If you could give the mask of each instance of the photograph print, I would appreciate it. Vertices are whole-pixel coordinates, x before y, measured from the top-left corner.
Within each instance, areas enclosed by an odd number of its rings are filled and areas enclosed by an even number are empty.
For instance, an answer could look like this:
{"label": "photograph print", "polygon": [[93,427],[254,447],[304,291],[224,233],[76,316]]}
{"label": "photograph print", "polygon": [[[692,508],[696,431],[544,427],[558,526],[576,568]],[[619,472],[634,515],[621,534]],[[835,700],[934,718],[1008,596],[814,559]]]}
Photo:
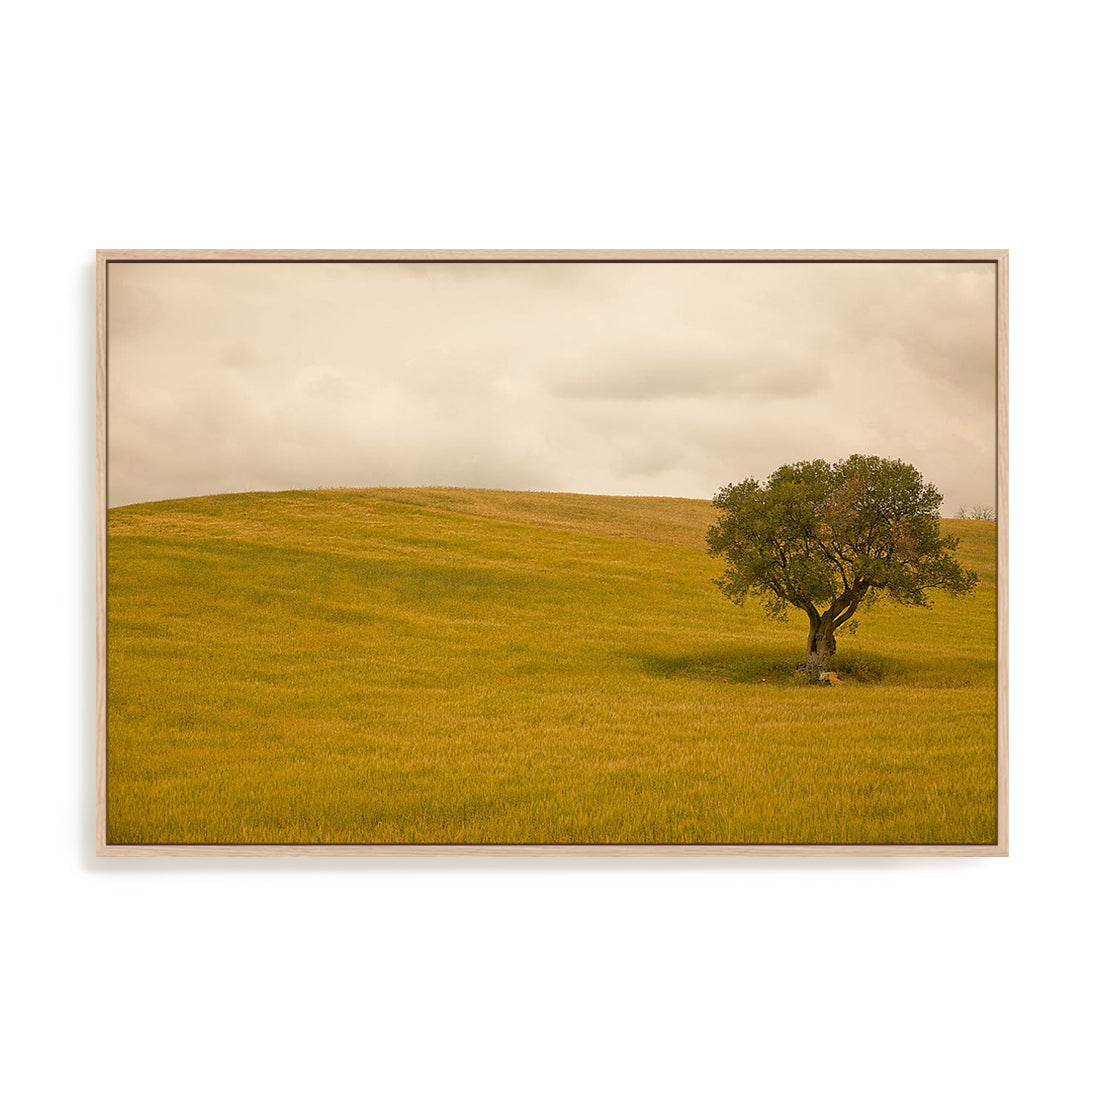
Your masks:
{"label": "photograph print", "polygon": [[558,849],[601,852],[928,852],[1005,855],[1005,251],[750,253],[101,251],[99,257],[101,562],[98,851],[446,851]]}

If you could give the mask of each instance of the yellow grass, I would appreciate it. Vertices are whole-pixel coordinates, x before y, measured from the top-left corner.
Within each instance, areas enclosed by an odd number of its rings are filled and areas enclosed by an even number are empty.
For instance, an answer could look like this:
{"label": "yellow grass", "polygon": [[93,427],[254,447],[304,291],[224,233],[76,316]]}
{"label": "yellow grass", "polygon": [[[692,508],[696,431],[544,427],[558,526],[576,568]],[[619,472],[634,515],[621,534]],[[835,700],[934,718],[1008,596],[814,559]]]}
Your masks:
{"label": "yellow grass", "polygon": [[932,611],[877,605],[839,645],[840,686],[811,688],[791,676],[805,644],[805,623],[771,624],[754,604],[737,609],[711,584],[720,567],[706,555],[703,535],[714,515],[708,502],[445,489],[373,489],[233,495],[130,506],[109,511],[108,839],[110,843],[983,843],[995,841],[995,524],[947,521],[982,583],[966,600],[938,598]]}

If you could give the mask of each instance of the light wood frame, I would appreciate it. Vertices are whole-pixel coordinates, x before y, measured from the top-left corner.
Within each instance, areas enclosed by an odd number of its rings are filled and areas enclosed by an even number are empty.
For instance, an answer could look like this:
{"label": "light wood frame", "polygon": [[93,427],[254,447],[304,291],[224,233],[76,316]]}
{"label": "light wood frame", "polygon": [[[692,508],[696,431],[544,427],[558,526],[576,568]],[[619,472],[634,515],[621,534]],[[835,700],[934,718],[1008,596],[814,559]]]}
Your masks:
{"label": "light wood frame", "polygon": [[[411,250],[148,250],[98,250],[96,257],[97,318],[96,329],[97,470],[96,613],[97,655],[96,856],[501,856],[707,856],[822,857],[845,856],[900,857],[1008,856],[1009,665],[1008,504],[1009,479],[1008,250]],[[256,845],[110,845],[107,841],[107,662],[106,650],[107,552],[107,356],[108,268],[112,262],[162,262],[478,261],[673,262],[988,262],[996,264],[996,318],[997,718],[996,747],[997,838],[995,844],[975,845]]]}

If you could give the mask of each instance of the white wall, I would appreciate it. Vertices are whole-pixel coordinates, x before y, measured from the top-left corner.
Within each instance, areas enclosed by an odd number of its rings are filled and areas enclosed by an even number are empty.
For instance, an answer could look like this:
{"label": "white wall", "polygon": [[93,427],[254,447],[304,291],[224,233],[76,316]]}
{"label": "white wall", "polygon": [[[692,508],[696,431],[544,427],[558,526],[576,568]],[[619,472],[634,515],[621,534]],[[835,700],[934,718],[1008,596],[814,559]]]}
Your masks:
{"label": "white wall", "polygon": [[[618,3],[107,3],[18,5],[6,14],[4,266],[5,631],[5,996],[14,1015],[0,1085],[14,1103],[703,1103],[1087,1102],[1101,1033],[1101,645],[1091,638],[1099,589],[1101,329],[1100,57],[1088,5]],[[1013,251],[1012,857],[1007,860],[98,861],[91,856],[93,705],[93,248],[158,247],[1010,247]]]}

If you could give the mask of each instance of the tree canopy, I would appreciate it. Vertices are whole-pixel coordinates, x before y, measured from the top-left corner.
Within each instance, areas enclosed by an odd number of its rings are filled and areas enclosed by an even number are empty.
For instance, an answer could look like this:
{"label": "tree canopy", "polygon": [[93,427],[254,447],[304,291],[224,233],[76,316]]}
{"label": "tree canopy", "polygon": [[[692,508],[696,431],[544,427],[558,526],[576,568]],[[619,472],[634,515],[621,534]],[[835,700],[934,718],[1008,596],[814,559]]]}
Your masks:
{"label": "tree canopy", "polygon": [[976,586],[976,575],[962,567],[953,556],[959,539],[941,534],[939,512],[942,496],[911,464],[898,460],[855,454],[834,464],[820,459],[783,465],[763,483],[750,479],[722,488],[712,500],[720,515],[706,536],[710,553],[727,561],[718,587],[738,604],[750,595],[761,600],[769,616],[785,618],[791,607],[804,611],[809,617],[808,664],[813,679],[836,649],[834,632],[853,617],[860,604],[883,596],[907,606],[929,606],[932,588],[961,596]]}

